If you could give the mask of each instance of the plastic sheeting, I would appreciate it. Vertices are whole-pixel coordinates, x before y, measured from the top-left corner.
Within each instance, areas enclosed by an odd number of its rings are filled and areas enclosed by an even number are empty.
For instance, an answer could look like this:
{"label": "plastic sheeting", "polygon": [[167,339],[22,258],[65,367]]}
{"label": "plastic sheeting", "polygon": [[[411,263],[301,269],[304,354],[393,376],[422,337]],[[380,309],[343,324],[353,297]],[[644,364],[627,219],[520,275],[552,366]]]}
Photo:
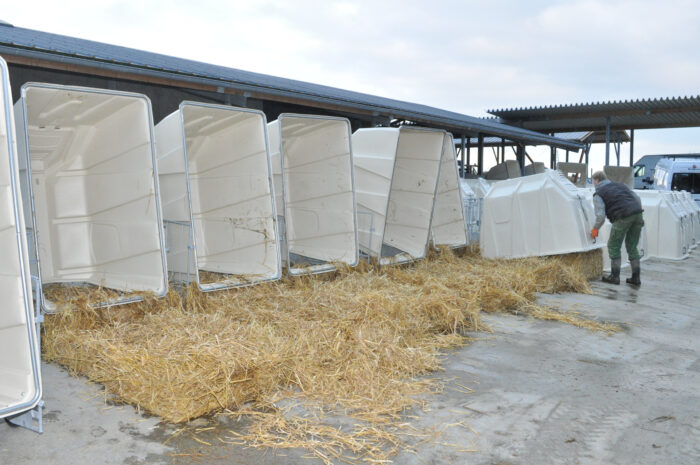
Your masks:
{"label": "plastic sheeting", "polygon": [[40,357],[34,317],[26,235],[19,184],[18,162],[14,137],[15,130],[12,108],[12,98],[6,63],[0,58],[0,264],[0,295],[2,299],[0,306],[0,419],[33,409],[41,399]]}
{"label": "plastic sheeting", "polygon": [[207,291],[253,284],[281,278],[281,264],[266,126],[265,116],[261,111],[183,101],[178,110],[162,120],[155,129],[158,152],[158,163],[163,212],[168,238],[168,269],[174,277],[185,280],[194,275],[200,290]]}
{"label": "plastic sheeting", "polygon": [[359,262],[359,253],[350,124],[348,119],[311,115],[281,114],[277,120],[268,124],[272,165],[274,176],[277,211],[284,223],[283,256],[290,274],[320,273],[335,270],[333,263],[344,263],[354,267]]}
{"label": "plastic sheeting", "polygon": [[678,260],[688,257],[688,243],[681,215],[677,209],[672,206],[670,197],[666,192],[650,190],[634,190],[642,201],[643,213],[647,238],[647,252],[650,257],[664,258]]}
{"label": "plastic sheeting", "polygon": [[430,234],[433,209],[437,190],[444,142],[444,131],[412,127],[395,128],[377,128],[361,129],[355,132],[352,137],[355,172],[360,247],[369,257],[376,258],[380,265],[396,264],[423,258],[427,252]]}
{"label": "plastic sheeting", "polygon": [[[23,189],[26,207],[31,204],[33,210],[26,209],[25,216],[32,218],[41,283],[87,283],[127,292],[151,292],[162,297],[167,291],[167,273],[155,162],[150,101],[144,95],[98,89],[31,83],[23,86],[21,98],[15,105],[20,162],[25,173]],[[113,304],[140,299],[132,296],[107,303]],[[51,304],[44,300],[46,311],[54,310]]]}
{"label": "plastic sheeting", "polygon": [[445,133],[442,153],[437,195],[435,199],[432,223],[432,239],[435,246],[447,246],[453,248],[465,247],[468,242],[463,203],[455,154],[452,134]]}
{"label": "plastic sheeting", "polygon": [[605,245],[592,239],[589,235],[595,221],[591,192],[577,188],[560,173],[555,171],[548,171],[544,173],[495,183],[484,199],[480,241],[482,255],[488,258],[515,258],[533,256],[543,256],[588,251]]}

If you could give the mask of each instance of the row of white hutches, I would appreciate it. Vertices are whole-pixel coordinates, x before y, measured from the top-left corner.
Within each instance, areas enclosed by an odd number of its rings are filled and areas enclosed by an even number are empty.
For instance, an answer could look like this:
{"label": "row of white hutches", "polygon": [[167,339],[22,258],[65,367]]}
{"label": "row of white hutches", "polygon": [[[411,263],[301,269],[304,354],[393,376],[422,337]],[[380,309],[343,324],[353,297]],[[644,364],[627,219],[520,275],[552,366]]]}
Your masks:
{"label": "row of white hutches", "polygon": [[[197,276],[197,282],[204,291],[279,279],[284,263],[291,274],[331,271],[339,263],[356,266],[361,250],[385,265],[424,258],[429,245],[465,246],[467,241],[452,139],[446,131],[408,127],[361,129],[351,134],[349,121],[345,118],[284,114],[268,125],[261,111],[183,101],[179,109],[152,128],[149,103],[145,96],[95,89],[73,88],[44,84],[27,84],[15,106],[20,173],[26,216],[37,247],[35,274],[45,283],[87,283],[125,291],[149,291],[162,296],[168,289],[168,272]],[[202,270],[226,276],[209,284],[198,278]]]}
{"label": "row of white hutches", "polygon": [[[575,187],[560,171],[548,170],[544,173],[490,183],[488,193],[484,196],[480,239],[481,253],[488,258],[511,258],[552,255],[587,251],[606,245],[612,225],[606,220],[597,239],[592,238],[590,234],[595,221],[592,197],[595,189]],[[639,245],[643,259],[654,257],[678,260],[684,259],[700,242],[700,209],[690,193],[647,190],[635,190],[641,200],[645,224]],[[604,268],[609,269],[610,261],[605,248],[604,257]],[[623,262],[627,262],[627,253],[623,246]]]}

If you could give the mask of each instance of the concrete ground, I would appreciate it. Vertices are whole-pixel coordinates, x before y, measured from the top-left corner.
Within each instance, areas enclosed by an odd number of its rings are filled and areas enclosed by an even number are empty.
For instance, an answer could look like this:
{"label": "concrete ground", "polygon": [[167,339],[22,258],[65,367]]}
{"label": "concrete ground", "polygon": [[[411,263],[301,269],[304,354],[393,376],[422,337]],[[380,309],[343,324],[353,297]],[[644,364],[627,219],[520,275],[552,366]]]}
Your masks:
{"label": "concrete ground", "polygon": [[[565,310],[576,310],[601,320],[621,322],[624,331],[611,336],[562,324],[509,315],[489,315],[484,318],[495,332],[473,334],[477,341],[446,356],[444,372],[435,376],[447,380],[444,392],[429,398],[428,409],[412,412],[414,426],[445,430],[438,440],[417,445],[417,453],[402,452],[394,458],[396,464],[542,465],[553,464],[700,464],[700,251],[695,251],[689,259],[679,262],[649,260],[643,264],[643,288],[594,284],[596,295],[567,295],[541,296],[541,301]],[[169,439],[177,427],[160,423],[158,418],[137,413],[133,407],[107,405],[98,386],[71,377],[57,366],[43,365],[45,411],[44,435],[0,423],[0,465],[47,463],[54,464],[211,464],[309,464],[322,463],[302,450],[260,451],[222,444],[215,438],[224,430],[242,430],[246,424],[226,420],[196,437],[213,445],[203,445],[185,434]]]}

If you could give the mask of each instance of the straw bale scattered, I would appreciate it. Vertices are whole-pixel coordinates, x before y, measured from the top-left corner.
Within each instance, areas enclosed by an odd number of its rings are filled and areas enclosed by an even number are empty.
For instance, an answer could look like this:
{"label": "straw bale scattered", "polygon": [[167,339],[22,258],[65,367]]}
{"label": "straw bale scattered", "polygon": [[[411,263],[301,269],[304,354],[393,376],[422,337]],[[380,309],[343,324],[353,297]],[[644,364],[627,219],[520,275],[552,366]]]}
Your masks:
{"label": "straw bale scattered", "polygon": [[[201,293],[192,285],[181,294],[171,291],[163,300],[147,296],[143,302],[97,310],[89,305],[95,297],[87,294],[60,302],[66,310],[46,317],[43,345],[45,358],[103,385],[107,393],[176,424],[217,411],[240,411],[247,404],[272,407],[280,398],[295,397],[338,411],[374,426],[376,443],[361,443],[359,452],[378,457],[375,445],[395,446],[397,440],[387,432],[408,409],[421,403],[419,395],[437,389],[436,379],[423,376],[441,369],[441,356],[445,350],[467,343],[467,332],[485,329],[478,314],[483,311],[525,312],[537,318],[553,319],[553,315],[534,304],[537,293],[591,292],[587,279],[602,271],[602,257],[598,250],[576,257],[531,258],[507,261],[483,259],[477,251],[458,254],[443,250],[409,266],[376,268],[365,263],[354,269],[340,267],[336,273],[324,276],[307,276],[219,292]],[[263,417],[255,428],[268,437],[281,427],[279,418]],[[290,426],[289,444],[299,444],[299,429],[311,434],[311,428],[297,422]],[[574,324],[586,320],[575,314],[560,320]],[[344,438],[339,447],[349,447],[353,439]],[[319,431],[320,437],[336,434],[329,430]],[[370,433],[362,429],[365,440]]]}

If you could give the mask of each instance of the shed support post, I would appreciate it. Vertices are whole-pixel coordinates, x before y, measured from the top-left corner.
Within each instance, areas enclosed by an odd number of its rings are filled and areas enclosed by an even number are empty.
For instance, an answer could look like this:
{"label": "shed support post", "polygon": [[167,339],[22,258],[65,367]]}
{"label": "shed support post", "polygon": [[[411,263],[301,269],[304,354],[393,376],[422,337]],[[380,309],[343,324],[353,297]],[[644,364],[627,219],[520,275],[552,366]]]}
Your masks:
{"label": "shed support post", "polygon": [[569,151],[567,148],[566,153],[565,160],[568,164],[569,160]]}
{"label": "shed support post", "polygon": [[556,169],[556,147],[552,146],[550,148],[550,168],[552,169]]}
{"label": "shed support post", "polygon": [[460,158],[462,163],[459,164],[459,177],[462,179],[467,171],[465,166],[467,154],[467,143],[466,138],[468,137],[464,134],[462,134],[462,139],[461,148],[462,150],[460,154]]}
{"label": "shed support post", "polygon": [[634,164],[634,129],[631,129],[630,132],[630,166],[631,168]]}
{"label": "shed support post", "polygon": [[505,162],[505,139],[503,138],[501,138],[501,163]]}
{"label": "shed support post", "polygon": [[484,138],[483,134],[479,133],[478,136],[478,173],[479,175],[483,175],[483,148]]}
{"label": "shed support post", "polygon": [[466,147],[466,165],[467,171],[470,175],[471,173],[471,168],[470,149],[470,145],[471,137],[467,140]]}
{"label": "shed support post", "polygon": [[610,146],[610,116],[606,116],[606,136],[605,161],[605,166],[609,166]]}
{"label": "shed support post", "polygon": [[523,176],[525,176],[525,148],[523,144],[518,144],[517,155],[517,160],[519,164],[522,177]]}

